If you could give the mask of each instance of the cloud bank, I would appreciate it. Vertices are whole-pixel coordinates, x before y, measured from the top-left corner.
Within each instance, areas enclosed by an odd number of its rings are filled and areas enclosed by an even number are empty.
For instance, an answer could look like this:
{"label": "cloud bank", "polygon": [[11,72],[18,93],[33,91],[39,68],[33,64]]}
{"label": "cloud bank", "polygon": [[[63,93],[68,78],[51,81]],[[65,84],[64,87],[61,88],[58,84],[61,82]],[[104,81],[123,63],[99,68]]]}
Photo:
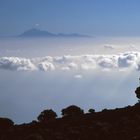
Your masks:
{"label": "cloud bank", "polygon": [[74,56],[70,55],[60,56],[53,56],[55,57],[49,56],[37,58],[33,58],[29,59],[30,58],[11,57],[1,57],[0,60],[0,69],[10,70],[15,71],[21,71],[19,70],[26,71],[53,71],[57,70],[66,71],[74,70],[72,71],[81,70],[94,70],[98,69],[103,70],[125,70],[129,69],[140,70],[140,52],[126,52],[124,53],[108,55],[80,55]]}

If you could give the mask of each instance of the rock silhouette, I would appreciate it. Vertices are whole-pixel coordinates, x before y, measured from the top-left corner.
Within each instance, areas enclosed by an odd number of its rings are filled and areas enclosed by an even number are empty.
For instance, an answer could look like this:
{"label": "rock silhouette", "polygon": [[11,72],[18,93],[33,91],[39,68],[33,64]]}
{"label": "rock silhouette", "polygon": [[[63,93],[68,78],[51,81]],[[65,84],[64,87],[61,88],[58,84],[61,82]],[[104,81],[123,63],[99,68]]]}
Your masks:
{"label": "rock silhouette", "polygon": [[0,129],[8,129],[14,126],[14,122],[11,120],[7,118],[0,118]]}
{"label": "rock silhouette", "polygon": [[78,116],[84,114],[84,112],[81,108],[74,105],[72,105],[64,109],[62,109],[62,112],[61,110],[63,117],[69,116],[67,117]]}
{"label": "rock silhouette", "polygon": [[91,113],[95,113],[95,110],[93,109],[89,109],[88,112]]}
{"label": "rock silhouette", "polygon": [[136,95],[137,98],[140,99],[140,87],[137,87],[135,91]]}
{"label": "rock silhouette", "polygon": [[47,109],[49,110],[45,110],[41,112],[41,113],[37,118],[39,122],[46,123],[47,121],[54,120],[57,116],[57,114],[51,109]]}
{"label": "rock silhouette", "polygon": [[[117,109],[110,110],[106,109],[104,109],[100,112],[95,112],[95,110],[93,109],[89,109],[89,113],[84,113],[84,112],[81,108],[74,105],[68,107],[64,109],[62,109],[62,118],[56,118],[56,114],[53,110],[49,109],[42,111],[40,115],[38,117],[38,121],[32,121],[31,123],[18,125],[14,125],[14,124],[10,119],[4,118],[0,118],[0,140],[119,140],[140,140],[140,104],[139,102],[135,104],[135,105]],[[139,86],[136,90],[136,95],[139,99],[138,93],[139,96],[139,91],[140,87]]]}

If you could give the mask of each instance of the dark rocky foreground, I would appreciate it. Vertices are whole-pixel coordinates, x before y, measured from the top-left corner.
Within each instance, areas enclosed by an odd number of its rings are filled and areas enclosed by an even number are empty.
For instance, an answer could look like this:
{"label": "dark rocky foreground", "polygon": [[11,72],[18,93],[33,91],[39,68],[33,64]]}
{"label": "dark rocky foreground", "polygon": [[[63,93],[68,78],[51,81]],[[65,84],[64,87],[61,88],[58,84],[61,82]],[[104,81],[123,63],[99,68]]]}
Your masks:
{"label": "dark rocky foreground", "polygon": [[12,121],[8,119],[1,118],[0,121],[0,140],[140,140],[140,103],[138,103],[133,106],[129,106],[124,108],[119,109],[109,110],[104,109],[103,111],[99,112],[94,112],[94,110],[92,110],[88,113],[84,114],[84,113],[79,114],[73,113],[72,115],[68,114],[66,116],[65,112],[62,112],[64,116],[62,118],[58,118],[48,119],[48,121],[42,121],[39,116],[40,121],[34,121],[28,124],[16,125],[14,125]]}

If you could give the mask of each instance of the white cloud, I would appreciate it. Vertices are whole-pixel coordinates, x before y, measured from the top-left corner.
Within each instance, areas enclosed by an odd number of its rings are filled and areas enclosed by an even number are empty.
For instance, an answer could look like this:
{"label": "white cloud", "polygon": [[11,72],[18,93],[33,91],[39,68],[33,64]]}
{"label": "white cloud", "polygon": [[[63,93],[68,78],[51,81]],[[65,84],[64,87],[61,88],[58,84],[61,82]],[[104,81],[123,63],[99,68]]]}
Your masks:
{"label": "white cloud", "polygon": [[74,78],[79,79],[83,78],[83,76],[79,74],[80,75],[75,75]]}
{"label": "white cloud", "polygon": [[73,63],[70,63],[66,66],[62,67],[61,70],[78,70],[78,65],[77,64],[72,62]]}
{"label": "white cloud", "polygon": [[103,46],[105,47],[103,48],[108,49],[114,49],[114,46],[107,44]]}
{"label": "white cloud", "polygon": [[129,47],[133,49],[137,46],[134,45],[132,43]]}
{"label": "white cloud", "polygon": [[120,55],[118,59],[118,67],[121,68],[122,68],[137,67],[138,63],[140,60],[140,53],[136,53],[135,52],[131,53],[126,53],[120,54]]}
{"label": "white cloud", "polygon": [[48,62],[42,62],[37,65],[37,66],[39,70],[46,71],[51,70],[55,70],[55,67],[52,63]]}
{"label": "white cloud", "polygon": [[72,62],[73,63],[71,63],[67,66],[71,69],[73,69],[77,70],[78,68],[77,64],[76,64]]}
{"label": "white cloud", "polygon": [[140,70],[140,52],[126,52],[128,53],[124,53],[113,55],[81,55],[73,56],[69,55],[63,56],[59,56],[53,57],[49,56],[37,58],[27,59],[29,58],[11,57],[1,57],[0,60],[0,69],[13,70],[17,71],[20,70],[26,70],[30,71],[37,70],[45,71],[60,70],[94,70],[99,68],[103,70],[107,69],[111,70],[118,69],[119,71],[125,68],[126,69],[132,68],[136,70]]}
{"label": "white cloud", "polygon": [[38,27],[40,25],[37,23],[36,22],[35,27]]}
{"label": "white cloud", "polygon": [[84,70],[91,70],[96,68],[96,66],[94,64],[90,63],[82,63],[81,65],[81,69]]}
{"label": "white cloud", "polygon": [[36,70],[36,66],[32,63],[30,59],[21,58],[15,57],[4,57],[0,58],[0,69],[14,70],[18,70],[16,71],[21,70],[32,70],[30,71],[35,70]]}
{"label": "white cloud", "polygon": [[113,68],[116,68],[117,66],[117,61],[116,57],[112,57],[114,56],[110,57],[104,56],[98,60],[98,65],[103,68],[111,68],[109,69]]}

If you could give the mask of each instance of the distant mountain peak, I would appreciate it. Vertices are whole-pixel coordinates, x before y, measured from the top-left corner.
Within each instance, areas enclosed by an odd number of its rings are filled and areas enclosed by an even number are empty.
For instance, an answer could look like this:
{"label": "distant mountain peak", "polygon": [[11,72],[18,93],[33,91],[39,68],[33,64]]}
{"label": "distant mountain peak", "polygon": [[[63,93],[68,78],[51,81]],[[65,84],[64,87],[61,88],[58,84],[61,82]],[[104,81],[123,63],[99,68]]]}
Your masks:
{"label": "distant mountain peak", "polygon": [[30,29],[26,31],[19,35],[19,37],[53,37],[54,35],[54,34],[47,31],[43,31],[35,28],[31,28],[33,29]]}
{"label": "distant mountain peak", "polygon": [[68,33],[70,34],[60,33],[56,34],[46,31],[34,28],[32,28],[28,30],[17,36],[22,37],[90,37],[90,36],[78,34],[76,33]]}

